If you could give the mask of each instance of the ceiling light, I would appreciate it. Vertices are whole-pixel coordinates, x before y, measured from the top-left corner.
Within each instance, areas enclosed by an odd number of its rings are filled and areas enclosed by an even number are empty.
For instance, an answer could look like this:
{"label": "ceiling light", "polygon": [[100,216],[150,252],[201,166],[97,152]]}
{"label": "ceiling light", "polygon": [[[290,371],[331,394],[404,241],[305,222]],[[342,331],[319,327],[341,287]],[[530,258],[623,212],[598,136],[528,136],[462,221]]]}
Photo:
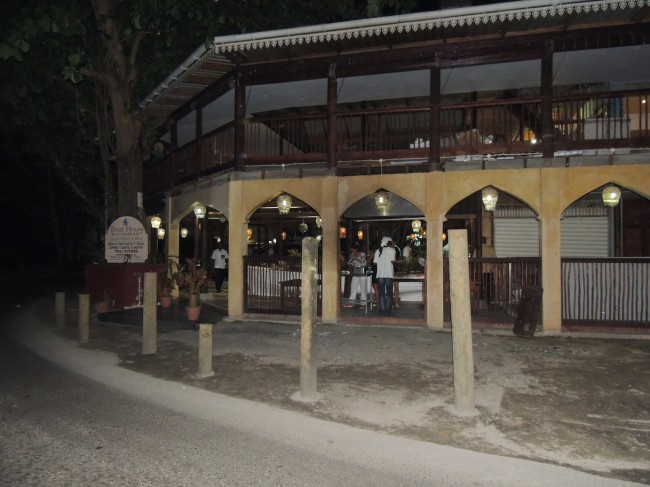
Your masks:
{"label": "ceiling light", "polygon": [[482,190],[482,200],[485,207],[486,211],[494,211],[497,203],[498,198],[498,194],[497,190],[491,187],[487,187]]}
{"label": "ceiling light", "polygon": [[157,229],[159,228],[162,222],[161,218],[160,217],[156,215],[151,217],[150,222],[152,228]]}
{"label": "ceiling light", "polygon": [[388,207],[390,201],[389,197],[390,198],[388,193],[382,191],[375,194],[375,203],[378,209],[385,211]]}
{"label": "ceiling light", "polygon": [[292,202],[292,198],[287,194],[281,194],[277,199],[277,204],[280,214],[288,214],[291,208]]}
{"label": "ceiling light", "polygon": [[613,207],[617,206],[621,198],[621,191],[617,186],[613,185],[608,185],[603,189],[602,193],[603,203],[607,206]]}
{"label": "ceiling light", "polygon": [[206,206],[200,203],[196,203],[194,206],[193,210],[196,217],[197,218],[201,219],[205,217],[206,211]]}

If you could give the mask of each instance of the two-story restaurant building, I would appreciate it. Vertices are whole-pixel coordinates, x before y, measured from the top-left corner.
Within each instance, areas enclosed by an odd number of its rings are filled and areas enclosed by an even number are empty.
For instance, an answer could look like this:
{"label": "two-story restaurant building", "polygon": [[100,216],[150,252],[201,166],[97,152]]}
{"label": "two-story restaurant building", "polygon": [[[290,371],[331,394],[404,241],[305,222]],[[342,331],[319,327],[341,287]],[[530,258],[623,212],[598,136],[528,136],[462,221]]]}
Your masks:
{"label": "two-story restaurant building", "polygon": [[[560,1],[540,0],[503,3],[214,38],[211,48],[199,48],[140,103],[144,118],[158,129],[159,140],[145,170],[145,210],[163,217],[168,255],[198,257],[206,266],[218,239],[229,251],[227,308],[230,317],[289,315],[300,313],[300,258],[293,257],[305,235],[319,240],[319,317],[324,322],[408,323],[442,329],[449,320],[449,292],[445,237],[449,229],[467,229],[469,241],[471,306],[474,324],[511,325],[524,289],[542,288],[540,329],[549,334],[595,326],[643,333],[650,328],[650,7],[648,0]],[[369,253],[385,234],[413,255],[397,267],[399,302],[391,318],[381,318],[371,306],[348,308],[349,278],[345,257],[354,241]],[[206,207],[205,218],[196,218],[194,208]]]}

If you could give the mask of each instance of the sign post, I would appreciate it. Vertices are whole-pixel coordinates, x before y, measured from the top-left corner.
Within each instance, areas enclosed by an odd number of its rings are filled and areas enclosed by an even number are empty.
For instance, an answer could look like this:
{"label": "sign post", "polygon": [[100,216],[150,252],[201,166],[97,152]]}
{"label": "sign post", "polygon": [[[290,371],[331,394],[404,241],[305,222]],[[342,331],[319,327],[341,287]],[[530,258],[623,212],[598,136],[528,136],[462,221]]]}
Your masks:
{"label": "sign post", "polygon": [[110,226],[105,237],[105,258],[108,263],[143,263],[147,260],[149,253],[149,236],[146,230],[140,221],[133,217],[126,216],[116,219]]}

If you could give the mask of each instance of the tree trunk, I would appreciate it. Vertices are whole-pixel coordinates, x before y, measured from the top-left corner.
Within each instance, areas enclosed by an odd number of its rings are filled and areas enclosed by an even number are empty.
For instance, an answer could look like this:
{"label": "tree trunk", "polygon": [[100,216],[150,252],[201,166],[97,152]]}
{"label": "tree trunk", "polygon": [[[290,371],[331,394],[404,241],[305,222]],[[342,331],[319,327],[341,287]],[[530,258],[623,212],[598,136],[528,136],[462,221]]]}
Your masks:
{"label": "tree trunk", "polygon": [[52,175],[51,169],[47,166],[46,172],[48,197],[49,201],[50,221],[52,228],[52,232],[54,243],[57,267],[59,271],[63,270],[65,267],[65,255],[63,243],[61,235],[61,228],[60,221],[58,217],[57,207],[58,207],[53,186]]}
{"label": "tree trunk", "polygon": [[[146,153],[142,138],[142,124],[135,110],[133,87],[136,77],[135,61],[139,44],[138,40],[133,41],[130,56],[125,54],[125,44],[119,25],[112,16],[116,5],[116,0],[91,0],[94,10],[101,41],[107,52],[103,61],[103,70],[90,72],[104,84],[110,101],[110,112],[113,125],[115,146],[111,148],[117,168],[118,200],[117,205],[119,216],[133,216],[144,222],[144,213],[138,202],[138,195],[142,193],[142,183],[143,163]],[[135,38],[145,34],[140,32]]]}

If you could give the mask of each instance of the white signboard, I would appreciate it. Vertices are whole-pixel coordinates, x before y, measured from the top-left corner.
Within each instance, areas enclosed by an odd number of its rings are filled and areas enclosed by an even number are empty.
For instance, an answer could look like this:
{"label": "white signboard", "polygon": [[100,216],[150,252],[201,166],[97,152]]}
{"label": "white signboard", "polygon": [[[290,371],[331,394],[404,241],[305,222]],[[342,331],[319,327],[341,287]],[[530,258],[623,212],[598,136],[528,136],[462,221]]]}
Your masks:
{"label": "white signboard", "polygon": [[142,223],[136,218],[125,216],[117,219],[111,224],[106,234],[105,241],[105,258],[107,262],[112,263],[144,263],[148,257],[149,251],[149,237]]}

